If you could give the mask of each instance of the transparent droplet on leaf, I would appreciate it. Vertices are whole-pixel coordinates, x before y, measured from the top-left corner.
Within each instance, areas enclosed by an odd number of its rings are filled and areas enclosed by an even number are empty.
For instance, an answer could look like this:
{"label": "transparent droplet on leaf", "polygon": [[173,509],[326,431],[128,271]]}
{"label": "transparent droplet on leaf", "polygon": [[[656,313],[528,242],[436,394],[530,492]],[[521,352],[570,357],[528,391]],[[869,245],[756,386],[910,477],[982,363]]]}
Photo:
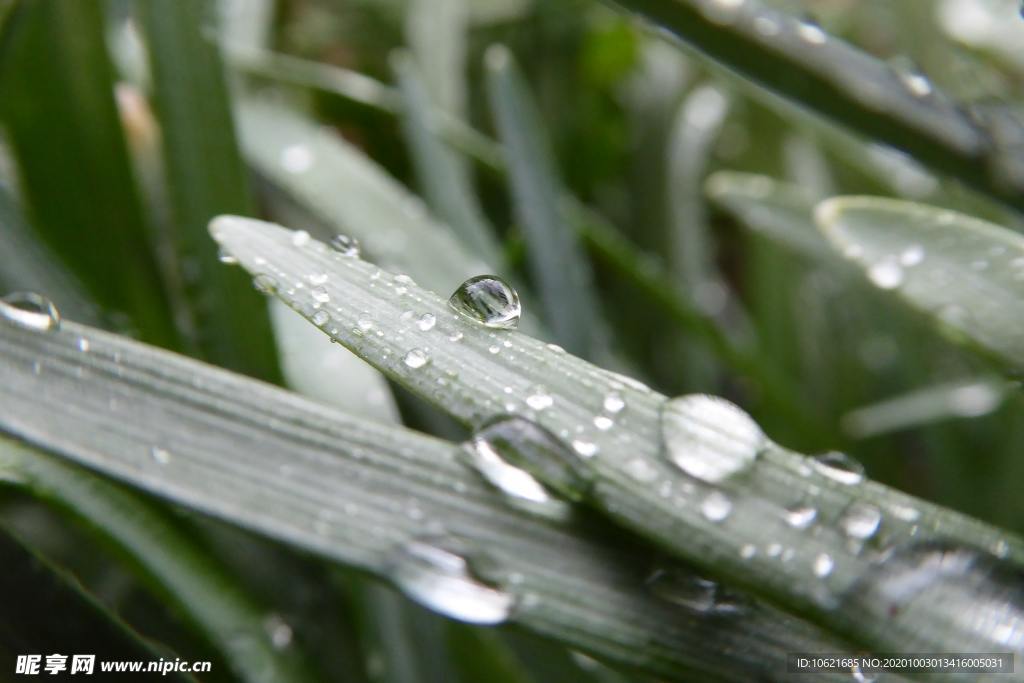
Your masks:
{"label": "transparent droplet on leaf", "polygon": [[259,274],[254,277],[253,282],[254,288],[259,292],[266,295],[273,295],[277,290],[278,285],[276,280],[272,276],[265,274]]}
{"label": "transparent droplet on leaf", "polygon": [[316,325],[321,327],[328,323],[330,319],[330,315],[325,311],[321,310],[314,313],[311,318],[312,322]]}
{"label": "transparent droplet on leaf", "polygon": [[170,452],[165,449],[155,446],[150,449],[150,456],[157,464],[164,465],[168,464],[172,458]]}
{"label": "transparent droplet on leaf", "polygon": [[873,505],[858,501],[851,504],[844,512],[839,521],[840,526],[845,534],[850,538],[858,540],[865,540],[873,536],[879,528],[882,518],[880,510]]}
{"label": "transparent droplet on leaf", "polygon": [[569,500],[580,501],[585,495],[589,483],[580,467],[579,459],[554,435],[532,420],[515,416],[501,416],[485,424],[474,433],[474,441],[484,441],[504,461],[529,473],[545,485]]}
{"label": "transparent droplet on leaf", "polygon": [[510,285],[499,277],[491,275],[484,275],[471,278],[462,283],[450,297],[449,304],[456,312],[487,327],[500,328],[513,328],[517,326],[521,315],[521,306],[518,295]]}
{"label": "transparent droplet on leaf", "polygon": [[336,234],[329,240],[329,246],[336,252],[344,256],[351,257],[357,257],[360,253],[360,246],[358,240],[350,236],[342,234]]}
{"label": "transparent droplet on leaf", "polygon": [[725,521],[731,513],[732,509],[732,501],[723,493],[719,491],[711,491],[704,499],[701,504],[701,512],[706,519],[713,522]]}
{"label": "transparent droplet on leaf", "polygon": [[292,232],[291,239],[293,245],[297,247],[302,247],[308,244],[311,238],[309,233],[304,230],[296,230]]}
{"label": "transparent droplet on leaf", "polygon": [[661,433],[668,459],[689,475],[706,482],[717,483],[749,467],[767,444],[767,438],[753,419],[739,407],[724,399],[702,394],[693,394],[669,400],[663,406],[661,412]]}
{"label": "transparent droplet on leaf", "polygon": [[813,565],[813,571],[816,577],[820,578],[824,578],[832,573],[834,566],[834,562],[831,556],[825,553],[821,553],[815,557]]}
{"label": "transparent droplet on leaf", "polygon": [[407,352],[402,361],[409,367],[413,369],[418,369],[426,365],[429,361],[429,356],[423,349],[415,348]]}
{"label": "transparent droplet on leaf", "polygon": [[785,514],[785,518],[788,525],[794,528],[801,529],[806,529],[813,523],[817,516],[817,510],[812,507],[804,505],[797,505],[787,508]]}
{"label": "transparent droplet on leaf", "polygon": [[471,462],[485,479],[508,496],[536,503],[546,503],[553,500],[542,484],[526,471],[506,462],[484,434],[477,433],[468,444],[468,449],[472,456]]}
{"label": "transparent droplet on leaf", "polygon": [[554,402],[554,398],[542,387],[535,387],[527,397],[525,401],[530,408],[537,411],[542,411],[550,407]]}
{"label": "transparent droplet on leaf", "polygon": [[28,292],[13,292],[0,299],[0,314],[9,321],[22,327],[39,331],[55,331],[59,329],[61,320],[59,312],[53,302],[39,294]]}
{"label": "transparent droplet on leaf", "polygon": [[610,414],[616,414],[622,411],[626,405],[625,401],[621,395],[613,392],[606,395],[603,401],[603,407],[604,411]]}
{"label": "transparent droplet on leaf", "polygon": [[424,313],[417,319],[417,327],[422,331],[428,331],[434,328],[436,321],[436,317],[430,313]]}
{"label": "transparent droplet on leaf", "polygon": [[847,485],[856,485],[863,481],[865,474],[863,465],[846,454],[836,451],[832,451],[812,458],[812,464],[819,473],[839,483]]}
{"label": "transparent droplet on leaf", "polygon": [[229,252],[222,248],[218,249],[218,260],[222,263],[230,265],[238,264],[238,259],[233,255]]}
{"label": "transparent droplet on leaf", "polygon": [[645,583],[651,593],[666,601],[703,614],[729,615],[740,612],[746,599],[742,596],[725,588],[720,584],[697,574],[692,571],[675,568],[659,568],[649,575]]}
{"label": "transparent droplet on leaf", "polygon": [[475,576],[466,557],[467,553],[462,545],[444,537],[427,537],[403,544],[394,552],[388,565],[388,574],[396,586],[407,596],[423,606],[447,617],[471,624],[490,625],[506,622],[516,602],[511,594],[483,582]]}

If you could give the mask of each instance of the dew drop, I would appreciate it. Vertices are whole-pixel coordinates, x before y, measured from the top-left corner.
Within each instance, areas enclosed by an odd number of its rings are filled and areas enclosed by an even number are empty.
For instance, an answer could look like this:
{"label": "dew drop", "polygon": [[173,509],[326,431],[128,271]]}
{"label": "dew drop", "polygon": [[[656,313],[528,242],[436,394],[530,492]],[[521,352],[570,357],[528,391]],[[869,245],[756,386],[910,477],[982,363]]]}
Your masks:
{"label": "dew drop", "polygon": [[253,280],[253,287],[259,292],[266,295],[271,295],[275,293],[278,286],[277,282],[272,276],[265,274],[257,274]]}
{"label": "dew drop", "polygon": [[599,448],[596,443],[581,439],[576,439],[571,442],[574,451],[584,458],[591,458],[599,452]]}
{"label": "dew drop", "polygon": [[293,246],[302,247],[308,244],[311,238],[309,233],[304,230],[296,230],[292,232],[291,239]]}
{"label": "dew drop", "polygon": [[819,473],[839,483],[847,485],[856,485],[864,480],[864,468],[861,464],[844,453],[833,451],[812,458],[812,463]]}
{"label": "dew drop", "polygon": [[467,445],[467,451],[470,455],[471,464],[490,484],[511,498],[518,500],[542,505],[546,504],[557,503],[548,493],[544,486],[528,472],[505,461],[495,446],[489,441],[486,431],[475,435]]}
{"label": "dew drop", "polygon": [[526,404],[532,409],[538,411],[544,410],[552,406],[554,402],[553,397],[542,387],[535,387],[526,399]]}
{"label": "dew drop", "polygon": [[594,416],[593,423],[596,428],[601,431],[606,431],[610,429],[614,426],[614,421],[610,418],[604,415]]}
{"label": "dew drop", "polygon": [[314,158],[312,151],[307,146],[300,144],[291,144],[282,149],[280,156],[280,162],[285,171],[292,174],[300,174],[309,170],[313,166]]}
{"label": "dew drop", "polygon": [[632,478],[642,483],[651,483],[658,479],[658,472],[645,458],[634,458],[627,462],[624,468],[627,474]]}
{"label": "dew drop", "polygon": [[925,254],[924,248],[919,244],[910,245],[900,253],[899,260],[900,265],[907,267],[912,267],[918,265],[923,261]]}
{"label": "dew drop", "polygon": [[486,584],[476,578],[471,571],[462,545],[444,537],[429,537],[403,544],[397,548],[389,562],[388,573],[395,585],[407,596],[423,606],[447,617],[472,624],[487,625],[500,624],[507,620],[515,603],[511,594]]}
{"label": "dew drop", "polygon": [[805,19],[800,21],[797,27],[797,31],[799,36],[808,43],[815,45],[824,45],[827,41],[827,35],[824,31],[815,21],[809,19]]}
{"label": "dew drop", "polygon": [[233,255],[229,252],[222,248],[218,248],[218,260],[222,263],[230,265],[235,265],[239,263],[238,259]]}
{"label": "dew drop", "polygon": [[610,414],[616,414],[622,411],[626,405],[625,401],[620,394],[612,392],[606,395],[603,401],[603,407],[604,411]]}
{"label": "dew drop", "polygon": [[873,264],[869,268],[867,272],[871,282],[881,289],[890,290],[898,288],[903,282],[904,276],[903,271],[898,262],[886,259]]}
{"label": "dew drop", "polygon": [[429,357],[425,351],[419,348],[413,348],[404,355],[403,362],[409,367],[413,369],[417,369],[426,365],[429,361]]}
{"label": "dew drop", "polygon": [[701,511],[704,517],[710,521],[715,522],[719,522],[725,520],[730,514],[732,510],[732,502],[725,494],[719,491],[711,491],[701,503]]}
{"label": "dew drop", "polygon": [[274,649],[282,650],[288,647],[291,643],[293,639],[293,629],[280,615],[272,614],[264,620],[264,628]]}
{"label": "dew drop", "polygon": [[48,299],[38,294],[29,292],[13,292],[0,299],[0,314],[9,321],[22,327],[39,331],[56,331],[60,326],[60,315],[55,305]]}
{"label": "dew drop", "polygon": [[568,500],[581,501],[588,485],[578,459],[559,439],[534,421],[518,416],[501,416],[484,424],[473,436],[474,442],[484,442],[506,463],[523,469]]}
{"label": "dew drop", "polygon": [[819,578],[826,578],[833,570],[834,566],[834,562],[830,555],[823,553],[817,555],[813,564],[813,571],[815,576]]}
{"label": "dew drop", "polygon": [[77,347],[80,351],[84,353],[90,351],[91,345],[88,339],[81,337],[77,343]]}
{"label": "dew drop", "polygon": [[797,529],[806,529],[814,522],[817,516],[817,510],[813,507],[802,505],[796,505],[786,509],[785,518],[788,525]]}
{"label": "dew drop", "polygon": [[521,315],[521,306],[518,295],[510,285],[499,277],[491,275],[484,275],[471,278],[462,283],[450,297],[449,304],[456,312],[487,327],[498,328],[513,328],[517,326]]}
{"label": "dew drop", "polygon": [[342,234],[336,234],[330,239],[329,244],[334,251],[346,257],[357,257],[360,253],[360,246],[358,240],[350,236]]}
{"label": "dew drop", "polygon": [[650,574],[644,582],[651,593],[668,602],[702,613],[708,613],[714,610],[719,587],[717,583],[693,573],[674,569],[659,569]]}
{"label": "dew drop", "polygon": [[746,412],[730,402],[720,398],[702,394],[693,394],[669,400],[663,405],[661,413],[661,434],[669,460],[689,475],[710,483],[717,483],[752,465],[758,454],[767,444],[767,439],[761,429]]}
{"label": "dew drop", "polygon": [[321,327],[325,325],[330,319],[330,315],[325,311],[321,310],[317,311],[313,314],[311,319],[314,324]]}
{"label": "dew drop", "polygon": [[848,507],[839,520],[839,524],[845,534],[850,538],[858,540],[865,540],[873,536],[877,531],[880,525],[882,517],[878,507],[858,501],[853,503]]}
{"label": "dew drop", "polygon": [[326,289],[322,287],[316,287],[309,291],[314,301],[318,303],[326,303],[330,301],[330,297]]}
{"label": "dew drop", "polygon": [[170,452],[162,448],[154,446],[150,450],[150,455],[154,462],[160,465],[165,465],[169,463],[171,458]]}
{"label": "dew drop", "polygon": [[319,273],[315,273],[307,275],[307,280],[313,285],[323,285],[328,281],[329,277],[327,273],[321,272]]}
{"label": "dew drop", "polygon": [[434,315],[430,313],[425,313],[419,317],[417,321],[417,327],[422,331],[428,331],[434,328],[436,323],[436,319]]}

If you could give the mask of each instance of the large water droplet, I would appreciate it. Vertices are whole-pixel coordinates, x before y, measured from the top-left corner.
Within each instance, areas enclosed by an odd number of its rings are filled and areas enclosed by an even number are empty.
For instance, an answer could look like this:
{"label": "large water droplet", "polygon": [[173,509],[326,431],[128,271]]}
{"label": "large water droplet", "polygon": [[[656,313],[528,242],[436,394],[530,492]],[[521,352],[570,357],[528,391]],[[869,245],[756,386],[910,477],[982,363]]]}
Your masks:
{"label": "large water droplet", "polygon": [[170,452],[165,449],[155,446],[150,449],[150,456],[157,464],[164,465],[168,464],[172,458]]}
{"label": "large water droplet", "polygon": [[428,331],[434,328],[436,324],[436,317],[430,313],[424,313],[417,319],[417,327],[422,331]]}
{"label": "large water droplet", "polygon": [[29,292],[13,292],[0,299],[0,315],[11,322],[23,327],[40,331],[54,331],[60,328],[60,315],[55,305],[48,299],[38,294]]}
{"label": "large water droplet", "polygon": [[403,361],[407,366],[413,369],[418,369],[426,365],[429,361],[429,356],[423,349],[417,348],[413,348],[405,354]]}
{"label": "large water droplet", "polygon": [[513,595],[481,582],[472,573],[462,545],[442,537],[432,537],[405,543],[397,549],[390,561],[388,572],[392,580],[403,593],[423,606],[448,617],[468,623],[484,625],[500,624],[507,620],[514,605]]}
{"label": "large water droplet", "polygon": [[864,480],[864,469],[862,464],[841,452],[833,451],[812,458],[812,462],[818,472],[834,481],[847,485],[856,485]]}
{"label": "large water droplet", "polygon": [[230,265],[235,265],[239,263],[238,259],[232,254],[222,247],[218,249],[218,260],[222,263]]}
{"label": "large water droplet", "polygon": [[321,310],[314,313],[311,318],[312,322],[316,325],[321,327],[328,323],[330,319],[330,315],[325,310]]}
{"label": "large water droplet", "polygon": [[518,295],[510,285],[499,277],[491,275],[484,275],[471,278],[462,283],[450,297],[449,305],[460,314],[486,326],[496,328],[516,328],[521,315],[521,306]]}
{"label": "large water droplet", "polygon": [[529,473],[506,462],[485,435],[477,434],[467,445],[467,450],[472,455],[471,462],[487,481],[503,492],[512,497],[536,503],[546,503],[553,500],[543,486]]}
{"label": "large water droplet", "polygon": [[721,398],[700,394],[693,394],[670,400],[663,405],[661,413],[661,433],[669,459],[687,474],[707,482],[716,483],[750,466],[767,443],[764,433],[748,414],[735,405]]}
{"label": "large water droplet", "polygon": [[342,234],[336,234],[330,240],[329,245],[335,251],[346,257],[355,257],[360,255],[360,247],[359,243],[355,238]]}
{"label": "large water droplet", "polygon": [[668,602],[705,614],[727,615],[739,612],[746,599],[742,596],[725,588],[720,584],[697,574],[692,571],[675,568],[659,568],[650,574],[645,582],[651,593]]}
{"label": "large water droplet", "polygon": [[579,459],[571,453],[559,439],[535,422],[522,417],[504,416],[487,423],[474,433],[474,442],[484,442],[504,461],[514,466],[521,467],[564,497],[574,501],[582,500],[589,485],[580,468]]}
{"label": "large water droplet", "polygon": [[943,649],[933,640],[954,637],[958,650],[975,652],[1020,651],[1024,648],[1024,571],[1020,566],[973,547],[945,540],[913,541],[895,549],[879,564],[868,570],[847,594],[845,608],[885,625],[886,636],[900,643],[903,651],[935,652]]}
{"label": "large water droplet", "polygon": [[882,517],[879,509],[873,505],[858,501],[851,504],[844,512],[839,521],[840,526],[848,537],[859,540],[865,540],[873,536],[877,531],[880,525]]}
{"label": "large water droplet", "polygon": [[811,19],[804,19],[799,22],[797,29],[798,35],[807,42],[814,45],[824,45],[827,41],[827,35],[818,23]]}

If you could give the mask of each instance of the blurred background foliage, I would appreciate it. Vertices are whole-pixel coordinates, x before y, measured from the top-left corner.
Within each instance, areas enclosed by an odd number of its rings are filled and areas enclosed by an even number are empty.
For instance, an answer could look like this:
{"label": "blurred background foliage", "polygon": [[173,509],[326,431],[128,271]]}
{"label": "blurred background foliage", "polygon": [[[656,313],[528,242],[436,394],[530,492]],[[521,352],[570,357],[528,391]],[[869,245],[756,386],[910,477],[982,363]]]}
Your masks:
{"label": "blurred background foliage", "polygon": [[[1,0],[0,5],[0,288],[48,292],[68,318],[94,323],[270,381],[284,382],[264,301],[237,270],[223,267],[205,228],[210,217],[227,212],[274,218],[315,233],[351,231],[384,266],[408,271],[411,245],[377,254],[359,217],[328,215],[331,204],[289,189],[289,182],[314,185],[347,206],[359,174],[315,177],[319,150],[284,148],[275,171],[251,148],[273,143],[273,125],[254,138],[231,122],[259,99],[345,140],[425,201],[391,208],[429,213],[467,254],[519,281],[537,332],[599,363],[623,369],[670,395],[699,391],[724,395],[748,409],[777,441],[805,452],[843,449],[863,461],[871,478],[1018,532],[1024,532],[1024,400],[999,380],[986,360],[958,346],[808,238],[812,204],[825,196],[860,193],[900,197],[956,209],[1020,230],[1021,216],[928,170],[896,151],[829,125],[683,50],[669,38],[596,0],[182,0]],[[167,518],[253,596],[271,647],[294,653],[293,680],[619,680],[619,673],[521,633],[483,631],[442,621],[366,580],[216,524],[172,511]],[[764,0],[764,4],[815,21],[911,78],[926,78],[960,102],[996,105],[1018,115],[1024,104],[1024,23],[1014,0]],[[113,543],[94,553],[95,523],[74,524],[22,492],[3,492],[3,523],[80,582],[148,641],[186,658],[215,660],[213,680],[258,679],[260,674],[239,669],[224,642],[195,626],[185,605]],[[457,428],[393,386],[402,421],[425,431],[459,437]],[[453,288],[462,278],[439,263],[425,263],[427,285]],[[378,377],[350,390],[379,393]],[[399,202],[403,194],[390,188],[381,201]]]}

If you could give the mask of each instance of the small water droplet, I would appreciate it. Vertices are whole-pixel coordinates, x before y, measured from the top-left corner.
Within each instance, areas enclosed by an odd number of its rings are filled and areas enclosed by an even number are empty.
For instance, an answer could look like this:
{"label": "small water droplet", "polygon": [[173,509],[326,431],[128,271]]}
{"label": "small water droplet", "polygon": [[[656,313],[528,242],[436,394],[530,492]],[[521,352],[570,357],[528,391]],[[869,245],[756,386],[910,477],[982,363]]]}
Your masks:
{"label": "small water droplet", "polygon": [[504,461],[525,470],[565,498],[580,502],[589,484],[580,470],[580,462],[560,440],[537,423],[523,417],[501,416],[487,423],[474,433],[474,441],[484,441]]}
{"label": "small water droplet", "polygon": [[291,643],[293,639],[293,630],[289,624],[278,614],[270,614],[264,621],[264,628],[270,640],[273,647],[278,650],[282,650],[288,647]]}
{"label": "small water droplet", "polygon": [[599,452],[599,448],[596,443],[582,439],[574,439],[571,444],[575,452],[585,458],[591,458]]}
{"label": "small water droplet", "polygon": [[493,433],[485,429],[477,433],[466,446],[472,466],[493,486],[508,496],[511,501],[532,511],[556,518],[565,518],[570,512],[565,503],[552,497],[543,485],[528,472],[505,461],[498,449],[501,444],[492,443]]}
{"label": "small water droplet", "polygon": [[834,562],[830,555],[823,553],[817,555],[813,564],[813,571],[816,577],[821,578],[827,577],[833,570],[834,566]]}
{"label": "small water droplet", "polygon": [[526,397],[526,402],[529,407],[534,410],[539,411],[545,410],[553,405],[554,401],[553,397],[542,387],[538,386],[531,390],[530,395]]}
{"label": "small water droplet", "polygon": [[423,349],[417,348],[413,348],[405,354],[403,361],[409,367],[413,369],[417,369],[426,365],[429,361],[429,357]]}
{"label": "small water droplet", "polygon": [[701,503],[701,511],[704,517],[710,521],[715,522],[719,522],[725,520],[730,514],[732,510],[732,502],[725,494],[719,491],[711,491]]}
{"label": "small water droplet", "polygon": [[632,459],[626,463],[625,468],[626,473],[632,478],[643,483],[650,483],[658,479],[658,472],[646,459],[637,457]]}
{"label": "small water droplet", "polygon": [[300,144],[292,144],[283,148],[280,155],[280,162],[285,171],[294,174],[300,174],[309,170],[312,166],[314,162],[314,156],[312,152],[306,145]]}
{"label": "small water droplet", "polygon": [[302,247],[308,244],[311,238],[309,233],[304,230],[296,230],[292,232],[291,239],[293,246]]}
{"label": "small water droplet", "polygon": [[817,516],[817,510],[812,507],[804,505],[797,505],[787,508],[785,514],[785,518],[788,525],[794,528],[801,529],[806,529],[813,523]]}
{"label": "small water droplet", "polygon": [[254,288],[259,292],[266,295],[273,295],[277,290],[278,285],[276,280],[272,276],[265,274],[259,274],[254,277],[253,282]]}
{"label": "small water droplet", "polygon": [[921,245],[915,244],[909,246],[900,253],[899,260],[901,266],[908,267],[912,267],[918,265],[923,261],[925,254],[924,248]]}
{"label": "small water droplet", "polygon": [[336,234],[330,239],[329,246],[336,252],[347,257],[356,257],[360,255],[360,246],[358,240],[350,236],[342,234]]}
{"label": "small water droplet", "polygon": [[862,464],[845,454],[837,451],[833,451],[812,458],[812,463],[819,473],[839,483],[847,485],[856,485],[864,480],[864,469]]}
{"label": "small water droplet", "polygon": [[91,347],[89,340],[83,337],[78,340],[77,344],[77,348],[82,352],[89,352]]}
{"label": "small water droplet", "polygon": [[154,445],[150,450],[150,456],[158,465],[165,465],[169,463],[171,459],[171,455],[169,451]]}
{"label": "small water droplet", "polygon": [[827,41],[827,35],[821,27],[814,21],[810,19],[804,19],[799,22],[797,29],[798,35],[807,42],[814,45],[824,45]]}
{"label": "small water droplet", "polygon": [[329,302],[330,298],[329,294],[324,287],[316,287],[309,291],[314,301],[321,304]]}
{"label": "small water droplet", "polygon": [[840,526],[848,537],[858,540],[865,540],[871,537],[877,532],[882,519],[880,510],[873,505],[858,501],[851,504],[842,515],[839,521]]}
{"label": "small water droplet", "polygon": [[604,415],[594,416],[593,423],[596,428],[601,431],[606,431],[610,429],[614,426],[614,421],[610,418]]}
{"label": "small water droplet", "polygon": [[621,395],[613,392],[605,396],[603,403],[603,409],[610,414],[616,414],[622,411],[626,405],[625,401]]}
{"label": "small water droplet", "polygon": [[740,555],[742,559],[750,559],[754,557],[757,553],[757,549],[755,545],[751,544],[744,544],[740,549]]}
{"label": "small water droplet", "polygon": [[330,315],[325,311],[321,310],[317,311],[313,314],[311,319],[314,324],[321,327],[325,325],[330,319]]}
{"label": "small water droplet", "polygon": [[871,265],[867,272],[869,278],[873,284],[882,289],[887,290],[897,289],[903,283],[904,275],[903,270],[897,261],[886,259]]}
{"label": "small water droplet", "polygon": [[13,292],[0,299],[0,314],[9,321],[23,327],[39,331],[56,331],[60,326],[61,318],[55,305],[48,299],[38,294],[29,292]]}
{"label": "small water droplet", "polygon": [[927,76],[915,69],[898,69],[897,73],[900,80],[911,94],[920,98],[926,97],[932,94],[933,88],[931,83]]}
{"label": "small water droplet", "polygon": [[436,323],[436,319],[434,315],[430,313],[424,313],[418,318],[417,323],[418,328],[422,331],[428,331],[434,328]]}
{"label": "small water droplet", "polygon": [[491,275],[484,275],[471,278],[462,283],[450,297],[449,304],[457,313],[491,328],[513,328],[517,326],[521,315],[521,306],[518,295],[510,285],[499,277]]}
{"label": "small water droplet", "polygon": [[235,265],[239,263],[238,259],[233,255],[222,247],[218,249],[218,260],[222,263],[230,265]]}
{"label": "small water droplet", "polygon": [[677,466],[689,475],[707,482],[717,483],[752,465],[758,454],[767,444],[767,439],[761,429],[746,412],[730,402],[720,398],[702,394],[693,394],[669,400],[663,405],[661,413],[661,433],[668,457]]}
{"label": "small water droplet", "polygon": [[403,544],[397,548],[389,563],[388,574],[397,587],[407,596],[423,606],[447,617],[468,623],[482,625],[500,624],[507,620],[515,603],[511,594],[486,584],[474,576],[461,545],[443,537],[430,537]]}
{"label": "small water droplet", "polygon": [[742,598],[715,582],[691,571],[672,568],[658,568],[647,577],[645,583],[651,593],[666,601],[703,614],[733,614],[739,611]]}
{"label": "small water droplet", "polygon": [[307,276],[309,283],[313,285],[323,285],[328,281],[329,277],[327,273],[321,272],[319,273],[313,273]]}

